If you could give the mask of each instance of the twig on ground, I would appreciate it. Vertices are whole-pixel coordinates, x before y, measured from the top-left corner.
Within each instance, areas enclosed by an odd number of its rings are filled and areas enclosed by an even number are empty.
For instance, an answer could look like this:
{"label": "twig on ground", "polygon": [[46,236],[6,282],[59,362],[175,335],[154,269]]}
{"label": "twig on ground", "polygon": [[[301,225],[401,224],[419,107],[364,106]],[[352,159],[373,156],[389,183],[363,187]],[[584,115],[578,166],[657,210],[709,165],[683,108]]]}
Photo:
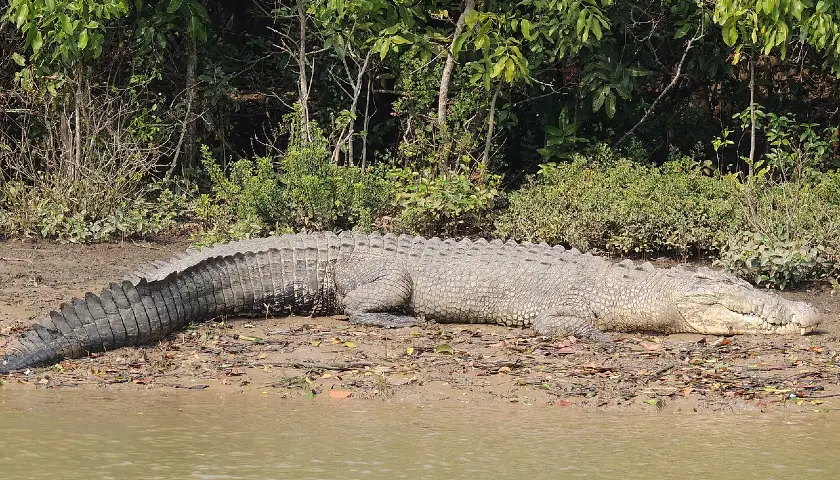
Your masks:
{"label": "twig on ground", "polygon": [[163,248],[154,246],[153,245],[135,242],[132,242],[132,244],[138,247],[155,250],[163,250]]}
{"label": "twig on ground", "polygon": [[33,260],[29,259],[22,258],[2,257],[0,257],[0,261],[16,262],[20,262],[33,263]]}
{"label": "twig on ground", "polygon": [[293,368],[304,369],[317,369],[338,371],[351,370],[373,366],[373,363],[369,362],[352,362],[344,364],[329,364],[291,361],[289,362],[252,362],[242,364],[238,366],[251,367],[260,367],[264,366]]}

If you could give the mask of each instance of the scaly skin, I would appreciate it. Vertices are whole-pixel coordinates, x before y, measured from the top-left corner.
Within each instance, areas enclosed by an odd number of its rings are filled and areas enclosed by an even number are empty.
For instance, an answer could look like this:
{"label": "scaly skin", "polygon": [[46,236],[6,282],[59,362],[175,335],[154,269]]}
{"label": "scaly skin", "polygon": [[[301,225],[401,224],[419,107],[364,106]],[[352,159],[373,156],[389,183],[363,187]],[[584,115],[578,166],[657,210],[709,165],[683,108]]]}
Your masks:
{"label": "scaly skin", "polygon": [[613,263],[591,255],[544,244],[426,239],[419,237],[344,233],[301,234],[240,241],[200,250],[142,268],[121,282],[111,284],[98,296],[91,294],[63,305],[21,335],[0,363],[0,373],[48,364],[94,352],[156,341],[188,324],[224,316],[255,316],[267,313],[330,314],[344,312],[353,323],[393,327],[415,324],[419,318],[445,322],[494,323],[532,328],[540,335],[574,336],[607,342],[611,341],[602,331],[696,332],[714,334],[755,333],[808,333],[823,319],[813,307],[758,290],[733,276],[709,270],[657,269],[648,264],[637,266],[629,261]]}

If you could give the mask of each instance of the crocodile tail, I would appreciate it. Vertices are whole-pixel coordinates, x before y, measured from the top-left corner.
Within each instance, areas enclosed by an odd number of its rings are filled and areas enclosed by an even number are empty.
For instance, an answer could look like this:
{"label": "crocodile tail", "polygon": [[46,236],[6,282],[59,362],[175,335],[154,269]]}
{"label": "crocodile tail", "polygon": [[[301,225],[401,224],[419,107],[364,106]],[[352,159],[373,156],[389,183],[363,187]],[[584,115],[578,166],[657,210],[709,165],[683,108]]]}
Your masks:
{"label": "crocodile tail", "polygon": [[[150,344],[191,323],[232,315],[250,316],[266,313],[299,312],[316,307],[322,277],[313,268],[307,269],[306,255],[300,255],[302,261],[289,263],[294,252],[270,249],[262,252],[248,252],[204,258],[182,271],[173,271],[164,277],[152,280],[134,275],[123,281],[112,283],[98,295],[90,293],[65,303],[13,340],[0,362],[0,373],[56,363],[66,358],[79,358],[94,352],[100,352],[127,346]],[[283,273],[284,260],[293,271],[291,275]]]}

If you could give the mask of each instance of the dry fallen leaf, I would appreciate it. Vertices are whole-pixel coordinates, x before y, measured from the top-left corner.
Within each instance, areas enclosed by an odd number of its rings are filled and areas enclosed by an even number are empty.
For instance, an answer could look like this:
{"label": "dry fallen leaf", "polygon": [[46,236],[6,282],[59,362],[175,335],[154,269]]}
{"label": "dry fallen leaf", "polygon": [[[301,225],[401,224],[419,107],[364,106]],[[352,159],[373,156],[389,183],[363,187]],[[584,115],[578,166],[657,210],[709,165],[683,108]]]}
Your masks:
{"label": "dry fallen leaf", "polygon": [[328,394],[329,398],[334,399],[338,399],[338,400],[347,398],[347,397],[351,396],[352,392],[351,391],[339,390],[329,390]]}
{"label": "dry fallen leaf", "polygon": [[264,339],[260,338],[261,337],[256,337],[241,335],[234,335],[234,339],[242,340],[243,341],[252,342],[257,344],[261,344],[265,343]]}
{"label": "dry fallen leaf", "polygon": [[663,350],[663,345],[660,343],[650,342],[646,341],[642,341],[638,343],[644,350],[652,352],[657,352]]}

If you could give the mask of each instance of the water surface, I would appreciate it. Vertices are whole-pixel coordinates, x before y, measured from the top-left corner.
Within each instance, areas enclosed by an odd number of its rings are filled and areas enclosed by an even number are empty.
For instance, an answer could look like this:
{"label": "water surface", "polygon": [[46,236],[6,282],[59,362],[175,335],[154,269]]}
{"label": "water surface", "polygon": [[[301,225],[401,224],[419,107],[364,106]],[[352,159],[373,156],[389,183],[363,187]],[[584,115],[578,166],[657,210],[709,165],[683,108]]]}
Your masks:
{"label": "water surface", "polygon": [[374,401],[287,400],[275,396],[215,395],[210,392],[73,392],[0,390],[0,479],[184,479],[461,479],[496,478],[527,479],[580,478],[615,479],[814,479],[837,478],[840,462],[836,454],[840,438],[840,415],[833,413],[713,414],[664,413],[628,414],[601,412],[586,413],[567,407],[441,405],[420,406]]}

